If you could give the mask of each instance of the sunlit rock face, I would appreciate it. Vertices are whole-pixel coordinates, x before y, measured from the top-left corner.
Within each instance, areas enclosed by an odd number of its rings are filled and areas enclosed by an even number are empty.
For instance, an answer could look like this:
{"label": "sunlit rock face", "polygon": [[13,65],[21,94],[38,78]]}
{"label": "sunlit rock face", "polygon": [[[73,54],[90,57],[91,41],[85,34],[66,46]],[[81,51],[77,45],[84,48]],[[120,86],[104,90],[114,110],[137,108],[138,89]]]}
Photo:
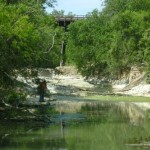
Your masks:
{"label": "sunlit rock face", "polygon": [[22,82],[26,84],[25,89],[30,92],[33,93],[37,92],[36,91],[36,88],[38,84],[38,82],[42,80],[46,80],[47,84],[47,87],[50,93],[55,93],[67,95],[86,95],[87,92],[92,90],[94,87],[94,85],[86,81],[85,78],[78,74],[76,69],[71,67],[65,67],[62,69],[63,68],[49,69],[50,68],[44,69],[42,68],[38,69],[38,77],[34,78],[23,78],[22,76],[18,76],[17,80]]}
{"label": "sunlit rock face", "polygon": [[142,67],[139,67],[133,66],[129,72],[122,75],[119,79],[112,82],[112,87],[114,92],[116,93],[120,93],[129,95],[140,96],[150,96],[150,84],[147,83],[148,77],[145,72],[144,72]]}
{"label": "sunlit rock face", "polygon": [[[67,95],[81,95],[85,96],[88,94],[93,94],[114,93],[118,94],[118,93],[130,95],[145,96],[150,96],[150,84],[146,84],[143,80],[144,78],[144,74],[140,74],[137,71],[133,70],[130,76],[124,76],[121,80],[112,82],[113,81],[109,81],[104,78],[100,79],[92,78],[88,78],[88,79],[79,74],[76,68],[71,66],[64,66],[62,67],[58,67],[54,69],[46,68],[39,68],[38,71],[38,77],[34,79],[28,78],[24,78],[20,76],[19,75],[17,79],[22,82],[26,84],[26,90],[32,93],[32,92],[35,93],[36,91],[37,84],[38,79],[41,80],[46,80],[47,82],[47,86],[50,93],[60,94]],[[131,76],[132,76],[132,78],[135,73],[137,73],[136,74],[135,78],[131,80]],[[130,81],[129,78],[129,77],[130,77]]]}
{"label": "sunlit rock face", "polygon": [[47,86],[51,93],[56,93],[70,95],[70,94],[77,95],[81,93],[83,92],[81,91],[87,91],[93,88],[94,86],[84,80],[86,79],[76,72],[76,70],[72,69],[71,69],[69,73],[69,69],[71,68],[67,67],[62,70],[60,67],[60,69],[52,70],[47,69],[41,70],[39,72],[39,78],[44,79],[47,81]]}

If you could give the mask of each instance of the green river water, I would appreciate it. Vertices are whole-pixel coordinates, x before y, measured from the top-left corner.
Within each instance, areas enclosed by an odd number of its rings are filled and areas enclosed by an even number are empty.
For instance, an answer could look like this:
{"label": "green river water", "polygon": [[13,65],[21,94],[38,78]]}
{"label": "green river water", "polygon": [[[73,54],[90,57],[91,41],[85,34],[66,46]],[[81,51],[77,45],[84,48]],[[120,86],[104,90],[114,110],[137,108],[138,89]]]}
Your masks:
{"label": "green river water", "polygon": [[51,120],[54,120],[50,123],[24,122],[16,122],[18,123],[10,122],[0,122],[0,150],[144,150],[150,148],[150,122],[146,119],[137,119],[138,121],[133,123],[127,114],[126,115],[122,113],[117,109],[113,109],[109,106],[100,105],[99,107],[95,107],[85,106],[79,112],[75,113],[64,113],[60,114],[58,113],[51,116]]}

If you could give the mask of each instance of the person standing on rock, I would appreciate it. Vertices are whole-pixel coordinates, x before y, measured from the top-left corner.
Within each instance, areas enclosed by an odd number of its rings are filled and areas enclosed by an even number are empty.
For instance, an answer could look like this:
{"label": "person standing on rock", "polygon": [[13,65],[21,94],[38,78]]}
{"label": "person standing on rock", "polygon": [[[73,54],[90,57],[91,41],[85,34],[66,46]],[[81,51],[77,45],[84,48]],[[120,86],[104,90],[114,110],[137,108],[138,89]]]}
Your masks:
{"label": "person standing on rock", "polygon": [[38,89],[38,92],[40,96],[39,101],[40,102],[44,102],[44,99],[45,93],[47,89],[47,84],[45,80],[42,82],[40,82],[40,83],[37,89]]}

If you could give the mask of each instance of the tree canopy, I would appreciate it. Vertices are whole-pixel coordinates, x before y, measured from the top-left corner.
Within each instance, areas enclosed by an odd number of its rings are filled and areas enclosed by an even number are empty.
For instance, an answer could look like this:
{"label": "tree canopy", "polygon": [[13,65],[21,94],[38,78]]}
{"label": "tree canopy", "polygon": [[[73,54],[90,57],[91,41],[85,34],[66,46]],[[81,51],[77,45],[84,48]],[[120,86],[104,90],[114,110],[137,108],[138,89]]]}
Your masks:
{"label": "tree canopy", "polygon": [[68,63],[72,63],[76,64],[78,68],[84,75],[89,76],[117,76],[125,71],[129,71],[132,66],[137,65],[144,65],[146,70],[150,70],[150,61],[149,56],[150,50],[149,46],[150,16],[150,0],[105,0],[105,7],[100,13],[98,10],[94,10],[92,13],[87,15],[86,19],[74,22],[69,27],[68,40],[67,51],[68,59]]}
{"label": "tree canopy", "polygon": [[33,0],[18,1],[18,0],[13,1],[9,0],[4,0],[0,2],[0,46],[1,44],[0,53],[0,70],[1,68],[0,77],[0,81],[1,85],[7,84],[9,76],[15,75],[16,71],[21,71],[26,68],[45,67],[55,67],[59,65],[60,44],[62,40],[63,36],[63,30],[57,26],[54,17],[46,13],[43,7],[43,3],[47,2],[51,7],[55,0],[41,0],[37,1]]}

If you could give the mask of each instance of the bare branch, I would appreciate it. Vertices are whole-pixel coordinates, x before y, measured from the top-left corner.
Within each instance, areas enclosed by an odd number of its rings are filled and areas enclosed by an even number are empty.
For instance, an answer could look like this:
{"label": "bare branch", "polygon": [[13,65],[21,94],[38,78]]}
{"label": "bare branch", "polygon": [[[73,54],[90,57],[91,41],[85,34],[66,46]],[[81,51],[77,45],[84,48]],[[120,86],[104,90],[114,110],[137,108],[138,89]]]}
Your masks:
{"label": "bare branch", "polygon": [[2,103],[7,107],[11,107],[13,106],[9,104],[4,101],[4,99],[2,99]]}
{"label": "bare branch", "polygon": [[49,53],[52,49],[54,47],[55,41],[56,31],[52,39],[52,44],[48,51],[42,52],[45,53]]}

